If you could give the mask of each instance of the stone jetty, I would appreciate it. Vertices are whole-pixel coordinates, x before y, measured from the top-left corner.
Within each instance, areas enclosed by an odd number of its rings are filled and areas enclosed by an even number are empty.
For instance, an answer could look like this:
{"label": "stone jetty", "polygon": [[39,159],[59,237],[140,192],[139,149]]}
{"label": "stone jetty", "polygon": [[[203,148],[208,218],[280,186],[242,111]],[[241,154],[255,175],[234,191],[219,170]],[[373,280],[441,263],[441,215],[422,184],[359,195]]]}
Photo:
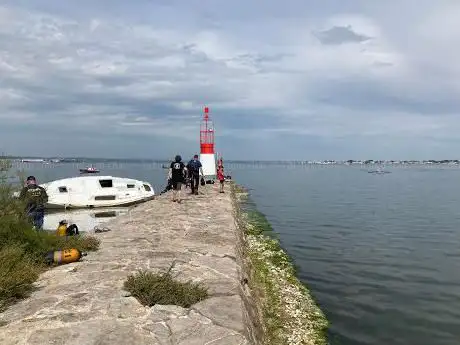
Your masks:
{"label": "stone jetty", "polygon": [[[12,306],[0,315],[0,345],[27,344],[33,345],[62,344],[90,345],[95,344],[126,345],[130,344],[169,345],[237,345],[250,344],[244,319],[246,312],[241,296],[241,279],[238,265],[236,228],[229,189],[223,194],[218,194],[217,185],[208,185],[202,188],[199,196],[186,196],[181,204],[172,203],[169,194],[158,196],[155,200],[133,207],[129,214],[115,219],[106,225],[111,231],[95,234],[102,241],[99,251],[90,253],[79,262],[56,267],[44,273],[37,282],[37,288],[30,297]],[[200,282],[208,288],[208,298],[187,308],[170,305],[143,306],[122,287],[129,275],[144,269],[160,273],[171,267],[176,280]]]}

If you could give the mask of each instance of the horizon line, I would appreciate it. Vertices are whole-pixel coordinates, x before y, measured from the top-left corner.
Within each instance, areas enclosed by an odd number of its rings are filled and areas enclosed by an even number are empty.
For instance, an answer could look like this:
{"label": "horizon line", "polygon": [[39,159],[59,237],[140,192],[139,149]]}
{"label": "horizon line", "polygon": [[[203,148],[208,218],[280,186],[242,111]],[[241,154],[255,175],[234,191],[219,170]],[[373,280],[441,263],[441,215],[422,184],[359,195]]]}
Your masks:
{"label": "horizon line", "polygon": [[[312,160],[306,159],[293,159],[289,160],[283,159],[273,159],[269,160],[265,159],[227,159],[227,161],[240,162],[364,162],[368,161],[377,162],[426,162],[433,161],[437,162],[448,161],[460,161],[460,159],[326,159],[320,160],[316,159]],[[137,161],[141,160],[161,162],[168,162],[172,159],[160,158],[133,158],[95,157],[73,156],[62,157],[56,156],[39,156],[7,155],[3,153],[0,158],[9,159],[44,159],[42,160],[57,159],[61,160],[70,159],[76,159],[83,160],[87,159],[92,160],[112,160],[131,161],[135,160]]]}

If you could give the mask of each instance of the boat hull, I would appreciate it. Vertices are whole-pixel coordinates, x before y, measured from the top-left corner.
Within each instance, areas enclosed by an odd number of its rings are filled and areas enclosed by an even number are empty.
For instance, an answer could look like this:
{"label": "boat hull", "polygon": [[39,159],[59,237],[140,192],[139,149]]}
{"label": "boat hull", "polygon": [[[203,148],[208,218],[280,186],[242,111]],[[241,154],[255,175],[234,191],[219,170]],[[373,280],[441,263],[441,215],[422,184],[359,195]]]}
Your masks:
{"label": "boat hull", "polygon": [[155,196],[151,196],[151,197],[135,199],[134,200],[119,202],[111,202],[113,203],[107,202],[95,203],[95,202],[87,204],[73,204],[51,203],[47,203],[45,206],[46,209],[83,209],[102,208],[123,207],[127,207],[146,202],[155,199]]}
{"label": "boat hull", "polygon": [[48,209],[76,209],[91,208],[114,207],[126,207],[145,202],[155,198],[155,193],[153,187],[147,182],[126,178],[107,176],[81,176],[58,180],[40,185],[47,190],[48,198],[48,203],[44,206]]}

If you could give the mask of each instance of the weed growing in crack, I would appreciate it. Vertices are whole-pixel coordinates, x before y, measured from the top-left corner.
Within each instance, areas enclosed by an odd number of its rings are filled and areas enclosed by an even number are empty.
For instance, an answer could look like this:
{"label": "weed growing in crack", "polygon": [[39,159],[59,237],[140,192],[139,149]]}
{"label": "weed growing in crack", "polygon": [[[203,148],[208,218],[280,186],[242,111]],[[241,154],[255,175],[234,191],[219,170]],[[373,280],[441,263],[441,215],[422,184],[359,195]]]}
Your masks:
{"label": "weed growing in crack", "polygon": [[190,281],[186,282],[182,282],[175,280],[171,273],[172,265],[167,272],[161,273],[154,273],[144,270],[131,275],[127,279],[124,284],[124,289],[129,292],[142,304],[150,307],[156,304],[167,305],[175,305],[188,308],[194,304],[200,302],[208,297],[208,289],[198,284]]}

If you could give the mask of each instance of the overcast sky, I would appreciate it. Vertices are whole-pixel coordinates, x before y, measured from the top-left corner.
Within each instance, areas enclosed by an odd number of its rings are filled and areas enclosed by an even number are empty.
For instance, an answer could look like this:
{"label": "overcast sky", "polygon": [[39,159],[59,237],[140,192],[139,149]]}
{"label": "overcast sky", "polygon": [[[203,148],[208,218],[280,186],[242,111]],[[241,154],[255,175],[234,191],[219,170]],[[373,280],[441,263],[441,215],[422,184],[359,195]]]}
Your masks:
{"label": "overcast sky", "polygon": [[169,158],[179,152],[186,157],[199,149],[198,134],[202,107],[209,104],[215,124],[217,149],[229,159],[390,159],[460,158],[460,0],[390,0],[386,1],[354,0],[254,0],[250,1],[198,0],[77,0],[0,0],[0,151],[23,155],[154,158]]}

